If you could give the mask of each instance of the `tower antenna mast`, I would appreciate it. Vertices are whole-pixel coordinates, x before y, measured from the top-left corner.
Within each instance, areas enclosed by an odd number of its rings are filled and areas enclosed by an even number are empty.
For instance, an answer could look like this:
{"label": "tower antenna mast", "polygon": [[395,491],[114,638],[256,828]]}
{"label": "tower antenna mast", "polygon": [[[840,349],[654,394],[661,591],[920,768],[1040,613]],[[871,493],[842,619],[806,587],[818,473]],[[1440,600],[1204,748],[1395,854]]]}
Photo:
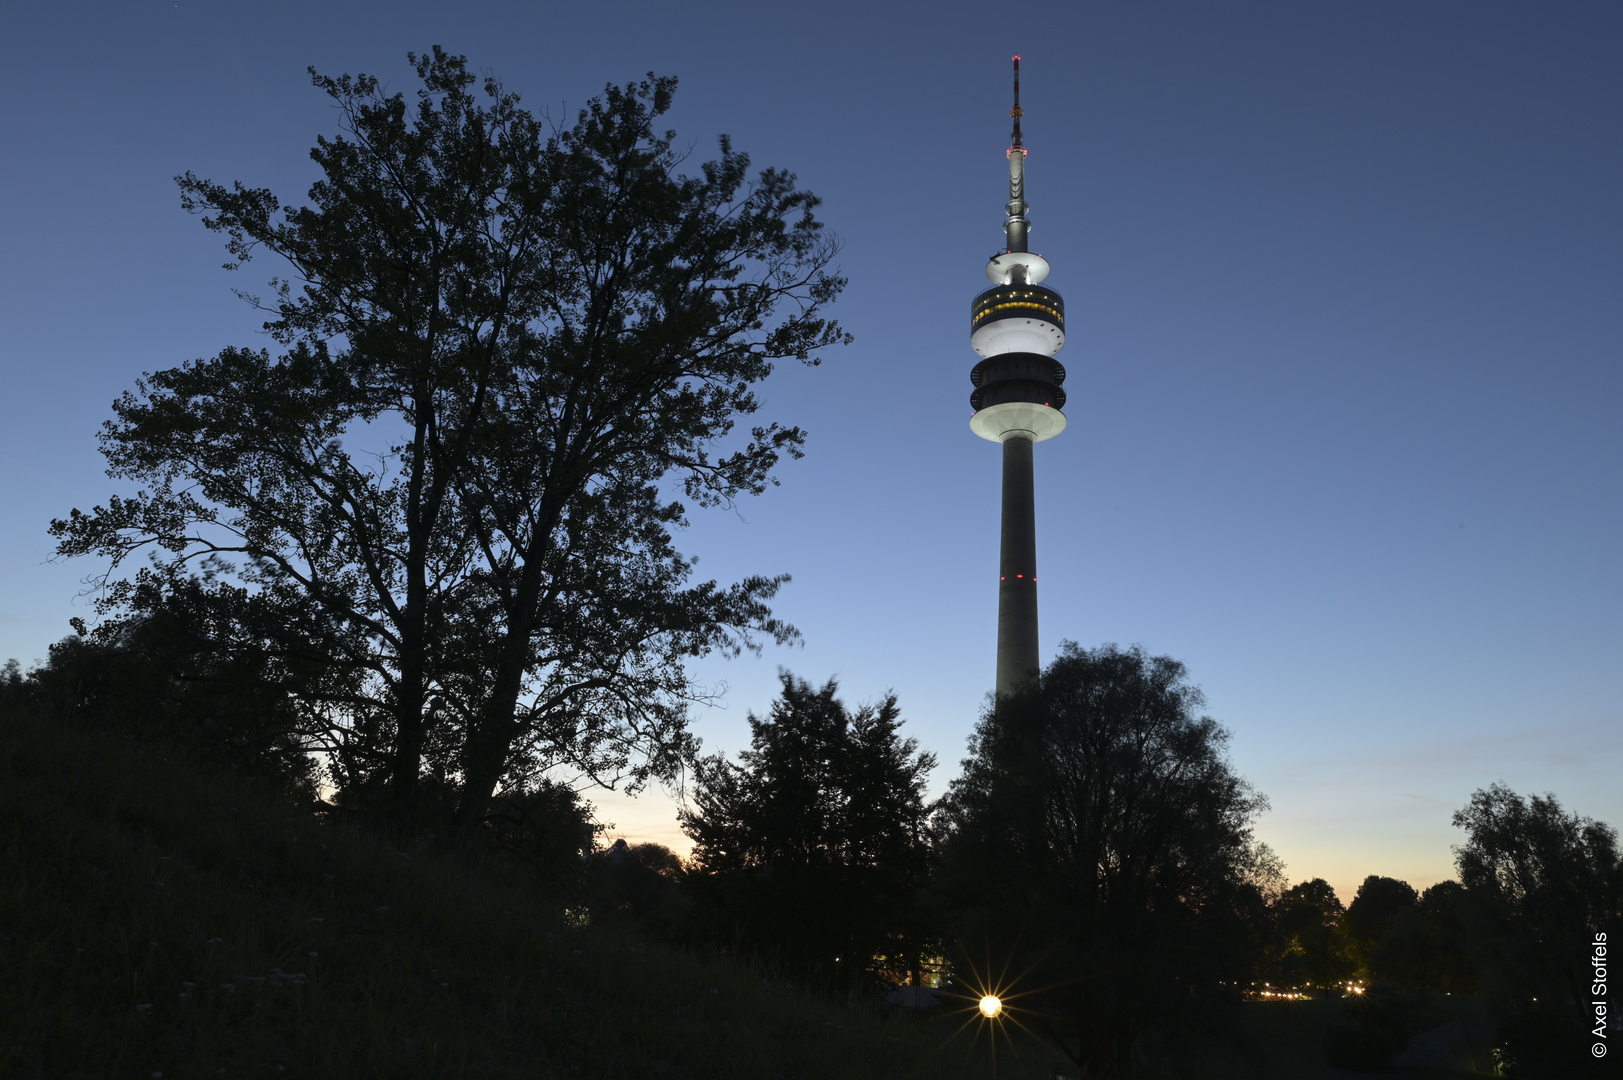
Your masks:
{"label": "tower antenna mast", "polygon": [[1010,112],[1013,123],[1010,147],[1008,153],[1010,197],[1006,209],[1007,216],[1005,224],[1006,251],[1027,253],[1027,240],[1030,224],[1026,216],[1028,207],[1025,201],[1024,168],[1027,152],[1023,142],[1021,123],[1023,109],[1020,104],[1020,86],[1019,77],[1020,55],[1013,56],[1013,106]]}
{"label": "tower antenna mast", "polygon": [[1013,119],[1013,130],[1011,140],[1011,147],[1016,149],[1023,148],[1021,126],[1021,119],[1023,112],[1020,102],[1019,66],[1021,58],[1017,53],[1013,58],[1013,106],[1010,114]]}

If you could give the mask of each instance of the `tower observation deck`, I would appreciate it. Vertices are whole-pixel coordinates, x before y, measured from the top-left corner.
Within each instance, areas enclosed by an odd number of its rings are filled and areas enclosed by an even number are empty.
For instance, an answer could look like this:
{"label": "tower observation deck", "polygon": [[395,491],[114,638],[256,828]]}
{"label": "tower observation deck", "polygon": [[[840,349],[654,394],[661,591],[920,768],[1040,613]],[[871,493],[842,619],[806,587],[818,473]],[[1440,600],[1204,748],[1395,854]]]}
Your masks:
{"label": "tower observation deck", "polygon": [[1005,250],[992,256],[985,271],[993,286],[976,296],[971,306],[971,347],[982,358],[971,370],[972,432],[1003,447],[996,694],[1000,697],[1014,692],[1036,676],[1040,666],[1035,551],[1033,446],[1065,430],[1065,369],[1055,357],[1065,341],[1065,310],[1060,294],[1040,284],[1050,272],[1046,259],[1028,250],[1029,222],[1025,197],[1026,149],[1023,142],[1019,88],[1019,56],[1015,56],[1012,146],[1008,150],[1009,200],[1005,208]]}

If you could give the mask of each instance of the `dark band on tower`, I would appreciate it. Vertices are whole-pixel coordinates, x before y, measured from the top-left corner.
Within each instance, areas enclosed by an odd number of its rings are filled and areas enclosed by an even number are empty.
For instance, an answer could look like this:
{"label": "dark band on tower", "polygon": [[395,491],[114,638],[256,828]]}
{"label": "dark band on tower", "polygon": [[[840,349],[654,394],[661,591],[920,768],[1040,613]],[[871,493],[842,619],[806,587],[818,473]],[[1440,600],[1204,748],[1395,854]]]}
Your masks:
{"label": "dark band on tower", "polygon": [[1005,249],[991,258],[985,271],[994,286],[974,298],[971,311],[971,346],[983,359],[972,369],[971,428],[979,436],[1003,445],[997,695],[1011,694],[1036,676],[1039,666],[1035,547],[1033,446],[1064,431],[1065,369],[1054,357],[1064,344],[1064,303],[1059,294],[1038,284],[1049,274],[1048,261],[1028,250],[1029,220],[1025,192],[1026,149],[1021,126],[1023,111],[1019,96],[1019,56],[1015,56],[1011,145],[1008,151],[1009,195],[1004,226]]}

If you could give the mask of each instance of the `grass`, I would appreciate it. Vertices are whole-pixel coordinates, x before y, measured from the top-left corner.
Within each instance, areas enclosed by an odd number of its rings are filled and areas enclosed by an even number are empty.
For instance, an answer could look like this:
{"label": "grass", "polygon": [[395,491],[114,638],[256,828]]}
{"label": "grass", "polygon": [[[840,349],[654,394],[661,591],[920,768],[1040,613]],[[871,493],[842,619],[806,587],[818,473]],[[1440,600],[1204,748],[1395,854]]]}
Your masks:
{"label": "grass", "polygon": [[[1336,1068],[1329,1065],[1324,1046],[1325,1030],[1346,1017],[1344,1002],[1332,998],[1300,1001],[1270,1002],[1247,1002],[1244,1007],[1245,1034],[1250,1045],[1260,1048],[1264,1074],[1295,1080],[1345,1080],[1382,1074]],[[1409,1025],[1411,1030],[1421,1031],[1483,1014],[1487,1006],[1482,999],[1431,995],[1415,997]],[[1490,1075],[1452,1070],[1404,1068],[1385,1071],[1385,1075],[1411,1080],[1438,1080]]]}
{"label": "grass", "polygon": [[[211,775],[106,737],[16,716],[0,720],[0,1077],[326,1077],[855,1078],[990,1076],[984,1038],[972,1053],[967,1036],[947,1040],[956,1020],[897,1012],[872,1001],[839,1002],[786,985],[762,970],[631,941],[604,931],[570,928],[517,884],[431,852],[401,850],[358,828],[336,824],[244,781]],[[996,1075],[1016,1080],[1054,1075],[1053,1061],[1027,1045],[1017,1058],[1000,1049]]]}

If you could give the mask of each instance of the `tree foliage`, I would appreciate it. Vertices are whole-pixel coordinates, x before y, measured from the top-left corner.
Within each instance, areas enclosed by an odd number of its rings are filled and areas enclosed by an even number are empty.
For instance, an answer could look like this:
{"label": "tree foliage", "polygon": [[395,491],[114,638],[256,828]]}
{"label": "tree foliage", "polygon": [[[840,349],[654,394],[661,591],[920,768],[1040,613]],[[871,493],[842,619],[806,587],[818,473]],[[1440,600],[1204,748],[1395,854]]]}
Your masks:
{"label": "tree foliage", "polygon": [[1276,969],[1278,980],[1288,985],[1330,987],[1348,979],[1385,988],[1434,993],[1473,994],[1477,987],[1477,963],[1465,935],[1464,921],[1465,889],[1457,882],[1444,880],[1419,893],[1405,881],[1381,875],[1368,875],[1344,911],[1328,885],[1319,878],[1285,891],[1279,925],[1286,944],[1285,963]]}
{"label": "tree foliage", "polygon": [[[110,473],[141,490],[52,523],[60,553],[108,559],[102,613],[119,618],[142,585],[161,585],[198,558],[228,559],[256,603],[287,613],[264,627],[273,652],[317,651],[345,678],[303,700],[350,754],[348,773],[333,778],[357,790],[388,783],[399,809],[410,810],[425,771],[460,782],[459,830],[481,821],[498,784],[523,790],[556,764],[611,782],[673,776],[693,748],[684,709],[697,692],[682,670],[687,658],[795,636],[767,607],[785,576],[697,584],[672,539],[691,505],[711,506],[765,490],[781,457],[801,455],[803,432],[773,423],[737,429],[760,406],[754,389],[783,358],[816,363],[815,350],[848,339],[821,311],[845,283],[828,270],[837,248],[812,213],[818,201],[780,169],[755,172],[723,136],[720,157],[686,176],[671,132],[657,128],[676,86],[669,77],[610,87],[564,129],[521,109],[518,97],[438,48],[411,59],[421,83],[414,100],[385,93],[374,76],[311,77],[336,105],[343,133],[319,139],[311,155],[321,172],[304,205],[285,205],[269,190],[180,177],[184,205],[226,238],[232,269],[265,252],[285,267],[260,305],[279,351],[237,348],[147,376],[119,400],[101,438]],[[131,581],[116,576],[143,551],[156,561]]]}
{"label": "tree foliage", "polygon": [[1597,933],[1618,927],[1623,890],[1623,869],[1615,830],[1605,823],[1564,811],[1554,794],[1524,798],[1500,783],[1474,792],[1468,806],[1454,813],[1454,825],[1466,831],[1466,841],[1454,849],[1458,873],[1467,895],[1466,916],[1474,950],[1482,962],[1484,989],[1499,1000],[1502,1012],[1499,1025],[1508,1053],[1508,1072],[1526,1076],[1568,1076],[1582,1066],[1589,1043],[1583,1022],[1593,974],[1589,961]]}
{"label": "tree foliage", "polygon": [[737,942],[778,959],[807,976],[850,984],[870,979],[895,979],[913,967],[925,942],[917,900],[928,870],[923,786],[936,758],[900,736],[901,716],[895,696],[852,710],[839,700],[837,683],[831,679],[819,688],[782,671],[780,696],[764,718],[750,713],[751,745],[734,763],[718,753],[698,760],[690,806],[679,813],[683,829],[694,841],[689,882],[706,903],[707,932],[715,939]]}
{"label": "tree foliage", "polygon": [[1338,932],[1346,910],[1329,882],[1315,878],[1284,889],[1277,904],[1277,943],[1273,962],[1268,969],[1271,980],[1286,986],[1330,987],[1338,985],[1352,973]]}
{"label": "tree foliage", "polygon": [[1468,900],[1464,888],[1455,880],[1435,883],[1421,893],[1419,911],[1424,931],[1417,964],[1421,974],[1421,989],[1455,995],[1475,995],[1479,987],[1479,965],[1470,945],[1466,924],[1466,907]]}
{"label": "tree foliage", "polygon": [[48,662],[23,679],[13,660],[8,697],[38,714],[112,732],[214,768],[223,768],[313,800],[317,779],[313,740],[294,691],[328,684],[333,677],[320,657],[267,651],[255,623],[273,615],[247,591],[220,584],[209,575],[159,580],[148,574],[128,595],[126,617],[72,635],[51,646]]}
{"label": "tree foliage", "polygon": [[1359,887],[1342,920],[1349,955],[1355,964],[1358,977],[1365,982],[1388,981],[1417,987],[1424,979],[1419,966],[1424,927],[1420,917],[1420,894],[1405,881],[1380,875],[1368,875]]}
{"label": "tree foliage", "polygon": [[1048,1029],[1088,1076],[1125,1076],[1147,1032],[1171,1015],[1184,1022],[1217,1021],[1249,975],[1250,926],[1265,920],[1265,900],[1279,885],[1278,861],[1252,839],[1251,823],[1266,801],[1233,772],[1223,752],[1227,734],[1214,720],[1197,713],[1204,701],[1178,661],[1109,645],[1089,652],[1068,641],[1029,695],[1002,698],[985,714],[971,741],[971,752],[940,810],[941,889],[970,959],[1023,975],[1032,988],[1052,988],[1036,996],[1028,1022]]}

